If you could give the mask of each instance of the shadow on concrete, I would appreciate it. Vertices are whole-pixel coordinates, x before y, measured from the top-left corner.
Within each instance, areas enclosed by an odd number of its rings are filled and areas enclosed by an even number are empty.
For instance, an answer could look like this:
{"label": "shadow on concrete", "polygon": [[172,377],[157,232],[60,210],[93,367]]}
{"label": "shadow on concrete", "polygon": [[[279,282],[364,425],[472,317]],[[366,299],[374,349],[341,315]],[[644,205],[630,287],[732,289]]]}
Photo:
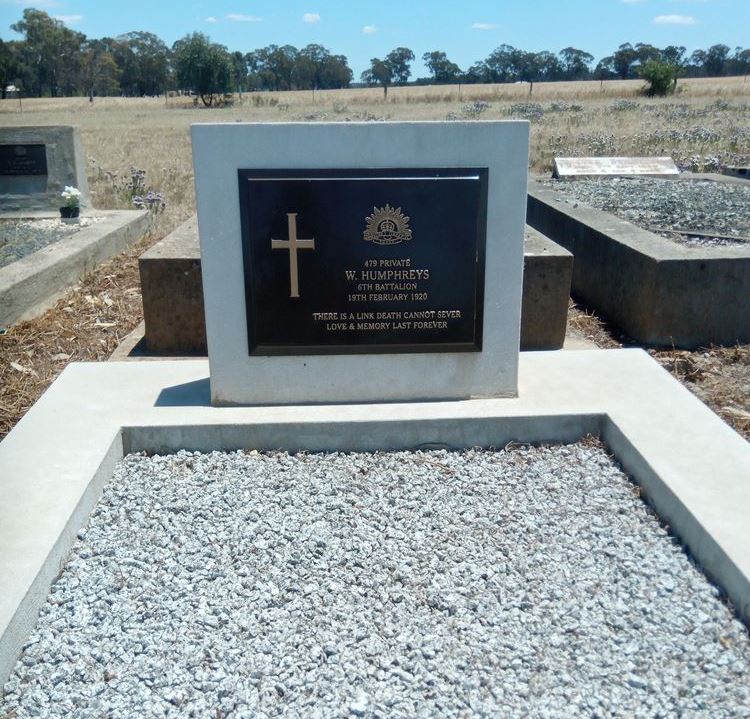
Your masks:
{"label": "shadow on concrete", "polygon": [[182,384],[164,388],[160,393],[155,403],[155,407],[187,407],[210,406],[210,391],[209,378],[207,377],[202,379]]}

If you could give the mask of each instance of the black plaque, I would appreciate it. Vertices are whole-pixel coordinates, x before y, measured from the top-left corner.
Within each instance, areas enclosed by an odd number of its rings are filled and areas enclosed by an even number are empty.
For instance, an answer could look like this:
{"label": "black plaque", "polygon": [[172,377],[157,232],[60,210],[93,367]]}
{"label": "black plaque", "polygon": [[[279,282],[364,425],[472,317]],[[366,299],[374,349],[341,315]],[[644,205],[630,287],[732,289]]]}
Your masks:
{"label": "black plaque", "polygon": [[47,166],[46,149],[44,144],[31,144],[9,145],[2,144],[0,148],[0,176],[26,176],[47,175]]}
{"label": "black plaque", "polygon": [[325,354],[481,351],[487,200],[487,168],[481,168],[416,169],[314,170],[277,171],[239,170],[239,178],[249,355]]}

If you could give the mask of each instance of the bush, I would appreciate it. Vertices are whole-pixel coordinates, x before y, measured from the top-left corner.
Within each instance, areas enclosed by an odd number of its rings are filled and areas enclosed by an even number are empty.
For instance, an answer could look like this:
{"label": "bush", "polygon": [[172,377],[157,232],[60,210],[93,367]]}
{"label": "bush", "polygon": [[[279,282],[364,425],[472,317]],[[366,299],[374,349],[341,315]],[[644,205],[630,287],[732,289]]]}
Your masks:
{"label": "bush", "polygon": [[649,60],[647,63],[639,68],[639,74],[648,84],[645,90],[646,94],[650,96],[666,96],[668,93],[673,92],[676,86],[678,75],[678,69],[675,65],[658,60]]}

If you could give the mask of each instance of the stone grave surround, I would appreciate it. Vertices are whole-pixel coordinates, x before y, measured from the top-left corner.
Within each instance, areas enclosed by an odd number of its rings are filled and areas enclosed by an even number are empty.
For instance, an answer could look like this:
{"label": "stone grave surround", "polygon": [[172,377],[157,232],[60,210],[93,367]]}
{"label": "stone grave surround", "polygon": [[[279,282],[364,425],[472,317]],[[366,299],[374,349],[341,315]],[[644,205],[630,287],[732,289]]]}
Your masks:
{"label": "stone grave surround", "polygon": [[[212,399],[214,405],[330,403],[516,396],[517,384],[528,150],[528,122],[493,122],[196,124],[191,127]],[[243,234],[239,178],[277,172],[280,177],[317,171],[322,175],[371,174],[391,170],[400,177],[439,170],[456,175],[472,169],[486,178],[486,210],[477,211],[474,222],[487,226],[483,277],[478,280],[476,311],[483,314],[480,349],[457,351],[436,346],[433,351],[359,348],[329,353],[326,347],[306,354],[276,353],[275,357],[254,353],[249,339],[257,328],[254,317],[246,314],[245,273],[253,273],[253,264],[243,268]],[[310,238],[302,226],[296,236],[299,260],[293,264],[289,247],[294,229],[291,224],[273,230],[272,246],[264,235],[260,251],[284,264],[285,295],[279,301],[309,294],[312,278],[304,263],[322,257],[327,237]],[[430,268],[430,292],[452,285],[451,266],[430,266],[429,253],[421,266]],[[415,231],[407,246],[415,253],[429,249],[429,233]],[[345,235],[360,247],[368,246],[362,228]],[[449,223],[453,213],[435,205],[426,213],[422,204],[422,216],[437,212]],[[417,203],[404,203],[402,215],[417,214]],[[319,313],[357,308],[345,307],[310,307]],[[324,283],[332,281],[323,268],[313,280]],[[246,217],[260,210],[247,199]],[[379,200],[375,211],[387,211],[385,199]],[[366,212],[355,226],[365,228]],[[282,211],[292,214],[291,206]]]}
{"label": "stone grave surround", "polygon": [[20,126],[16,127],[0,127],[0,212],[15,214],[57,212],[64,203],[60,195],[65,186],[73,186],[81,191],[80,205],[83,209],[90,205],[86,173],[85,159],[79,129],[71,126]]}

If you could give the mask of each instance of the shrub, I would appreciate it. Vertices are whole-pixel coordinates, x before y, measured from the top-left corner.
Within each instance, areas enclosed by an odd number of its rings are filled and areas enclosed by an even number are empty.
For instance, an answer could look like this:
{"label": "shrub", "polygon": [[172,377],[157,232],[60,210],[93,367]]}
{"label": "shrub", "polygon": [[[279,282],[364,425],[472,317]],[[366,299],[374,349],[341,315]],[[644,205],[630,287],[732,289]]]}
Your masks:
{"label": "shrub", "polygon": [[678,68],[674,64],[652,59],[639,68],[639,74],[648,84],[645,90],[646,94],[650,96],[666,96],[668,93],[673,92],[676,86],[678,75]]}

